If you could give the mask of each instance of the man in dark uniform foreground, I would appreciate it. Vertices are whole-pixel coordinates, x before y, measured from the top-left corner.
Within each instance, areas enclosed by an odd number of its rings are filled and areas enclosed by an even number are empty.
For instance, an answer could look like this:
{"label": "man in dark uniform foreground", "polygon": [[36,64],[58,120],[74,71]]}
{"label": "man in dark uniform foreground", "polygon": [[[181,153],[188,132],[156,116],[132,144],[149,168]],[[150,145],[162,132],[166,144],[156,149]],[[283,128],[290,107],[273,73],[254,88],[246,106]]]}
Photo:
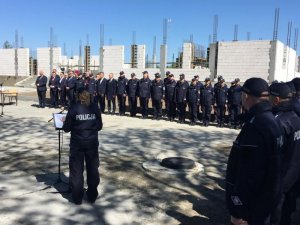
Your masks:
{"label": "man in dark uniform foreground", "polygon": [[289,212],[291,211],[291,206],[295,204],[293,204],[293,188],[296,183],[299,176],[300,168],[300,119],[294,111],[293,109],[292,100],[293,95],[291,89],[289,85],[285,83],[275,83],[270,86],[270,101],[273,106],[273,113],[275,116],[276,120],[278,120],[283,128],[284,132],[284,146],[282,154],[282,195],[281,200],[278,205],[273,217],[273,224],[287,225],[291,225],[291,217]]}
{"label": "man in dark uniform foreground", "polygon": [[76,104],[72,105],[67,115],[62,129],[66,132],[71,132],[70,145],[70,156],[69,160],[70,170],[70,186],[73,200],[75,204],[81,204],[84,193],[84,179],[83,175],[84,169],[84,161],[85,161],[87,173],[87,183],[88,187],[87,192],[87,197],[89,202],[94,203],[98,195],[97,187],[100,181],[98,169],[99,165],[99,157],[98,148],[99,144],[98,137],[98,133],[102,128],[102,120],[100,110],[96,104],[90,102],[90,94],[86,91],[79,89],[78,92],[78,101]]}
{"label": "man in dark uniform foreground", "polygon": [[235,225],[245,224],[254,225],[270,225],[270,218],[275,206],[278,202],[280,195],[280,153],[283,143],[283,138],[281,128],[272,113],[272,107],[269,101],[269,88],[267,82],[260,78],[249,78],[244,84],[242,88],[242,104],[246,111],[244,122],[242,129],[232,146],[228,161],[226,179],[226,203],[231,216],[231,223]]}

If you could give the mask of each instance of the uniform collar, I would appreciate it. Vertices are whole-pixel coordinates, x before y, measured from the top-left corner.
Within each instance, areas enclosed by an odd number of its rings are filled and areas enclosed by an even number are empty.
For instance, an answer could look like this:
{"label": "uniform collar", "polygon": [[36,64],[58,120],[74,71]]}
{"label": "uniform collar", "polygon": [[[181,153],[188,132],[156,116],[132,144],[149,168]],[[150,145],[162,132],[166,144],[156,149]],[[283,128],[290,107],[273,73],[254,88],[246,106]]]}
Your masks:
{"label": "uniform collar", "polygon": [[272,108],[272,110],[273,114],[277,114],[279,112],[284,112],[293,111],[293,107],[290,101],[286,101],[288,102],[282,102]]}
{"label": "uniform collar", "polygon": [[246,122],[250,121],[252,118],[265,112],[270,111],[271,113],[272,107],[272,106],[270,102],[268,101],[262,101],[258,103],[257,103],[251,107],[249,111],[245,114],[243,120]]}

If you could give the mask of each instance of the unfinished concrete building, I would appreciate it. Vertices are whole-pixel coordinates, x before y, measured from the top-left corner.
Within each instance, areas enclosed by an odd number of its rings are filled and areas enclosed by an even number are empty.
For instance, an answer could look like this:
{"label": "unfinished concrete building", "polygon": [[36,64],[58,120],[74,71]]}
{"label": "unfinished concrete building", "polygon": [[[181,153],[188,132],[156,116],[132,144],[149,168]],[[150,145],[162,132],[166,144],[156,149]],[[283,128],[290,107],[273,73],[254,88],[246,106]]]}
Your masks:
{"label": "unfinished concrete building", "polygon": [[258,40],[254,41],[242,41],[218,42],[210,45],[209,58],[209,66],[211,74],[211,78],[215,78],[220,75],[222,75],[228,83],[238,76],[243,81],[253,76],[260,77],[270,82],[275,80],[282,81],[287,81],[292,79],[298,75],[297,68],[297,58],[296,51],[277,40],[273,41],[265,40]]}

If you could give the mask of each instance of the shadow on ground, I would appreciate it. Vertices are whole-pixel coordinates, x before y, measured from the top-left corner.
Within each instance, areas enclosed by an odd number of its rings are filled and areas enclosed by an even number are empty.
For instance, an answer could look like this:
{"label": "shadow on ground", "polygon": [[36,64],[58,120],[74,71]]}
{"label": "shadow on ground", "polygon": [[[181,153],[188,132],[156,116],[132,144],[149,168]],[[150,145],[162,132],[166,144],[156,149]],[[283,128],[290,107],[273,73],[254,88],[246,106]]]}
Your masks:
{"label": "shadow on ground", "polygon": [[[131,126],[130,122],[121,127],[116,121],[106,124],[104,119],[104,129],[99,134],[100,173],[101,181],[99,189],[100,196],[94,205],[86,203],[80,206],[73,205],[70,201],[70,194],[64,193],[69,186],[63,183],[55,184],[58,176],[57,172],[58,156],[58,136],[52,125],[38,119],[5,117],[1,119],[0,136],[0,153],[1,159],[0,166],[1,172],[8,175],[20,170],[24,175],[33,177],[43,187],[33,192],[26,189],[26,180],[22,183],[13,182],[16,176],[6,182],[24,190],[24,194],[5,198],[0,194],[0,198],[4,203],[1,207],[0,215],[11,220],[13,224],[62,224],[66,225],[89,224],[111,224],[115,225],[140,224],[182,224],[191,225],[195,224],[210,225],[228,224],[229,217],[225,207],[224,196],[224,177],[230,145],[237,132],[227,129],[224,133],[219,130],[206,131],[200,127],[172,129],[170,124],[166,127],[160,123],[154,122],[146,126]],[[206,172],[202,174],[187,175],[183,174],[179,175],[161,174],[142,170],[142,163],[155,158],[161,155],[172,155],[188,157],[203,164]],[[62,155],[62,180],[68,182],[68,150],[69,134],[65,134]]]}

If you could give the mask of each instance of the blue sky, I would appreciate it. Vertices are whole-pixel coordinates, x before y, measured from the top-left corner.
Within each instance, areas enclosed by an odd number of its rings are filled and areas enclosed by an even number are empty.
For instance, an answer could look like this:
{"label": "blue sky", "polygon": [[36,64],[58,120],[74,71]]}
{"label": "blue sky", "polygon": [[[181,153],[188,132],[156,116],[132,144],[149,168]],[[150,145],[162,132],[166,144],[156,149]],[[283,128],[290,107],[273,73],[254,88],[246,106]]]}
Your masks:
{"label": "blue sky", "polygon": [[183,40],[187,40],[193,34],[194,42],[208,47],[208,35],[213,33],[213,18],[216,13],[219,17],[218,40],[233,40],[234,25],[239,24],[238,40],[246,40],[247,32],[251,32],[251,39],[272,39],[275,8],[280,7],[279,32],[278,37],[282,42],[286,42],[288,20],[293,22],[293,30],[291,43],[292,47],[294,43],[294,27],[300,27],[300,0],[176,0],[172,1],[168,0],[71,0],[16,0],[12,1],[1,0],[0,17],[0,45],[5,41],[14,42],[15,31],[17,28],[20,38],[22,35],[24,42],[24,47],[28,47],[34,51],[39,47],[48,47],[50,27],[53,27],[58,46],[62,47],[65,42],[68,55],[77,55],[79,50],[79,39],[85,44],[87,34],[89,34],[89,40],[93,54],[98,54],[100,42],[100,23],[105,25],[105,44],[109,44],[110,37],[113,45],[125,45],[126,51],[126,60],[129,60],[129,47],[132,42],[132,32],[136,31],[136,44],[147,44],[147,53],[152,57],[153,36],[157,36],[157,52],[159,52],[159,46],[162,42],[162,24],[163,18],[170,18],[172,22],[168,23],[168,59],[172,58],[173,52],[177,57],[177,52],[182,46]]}

